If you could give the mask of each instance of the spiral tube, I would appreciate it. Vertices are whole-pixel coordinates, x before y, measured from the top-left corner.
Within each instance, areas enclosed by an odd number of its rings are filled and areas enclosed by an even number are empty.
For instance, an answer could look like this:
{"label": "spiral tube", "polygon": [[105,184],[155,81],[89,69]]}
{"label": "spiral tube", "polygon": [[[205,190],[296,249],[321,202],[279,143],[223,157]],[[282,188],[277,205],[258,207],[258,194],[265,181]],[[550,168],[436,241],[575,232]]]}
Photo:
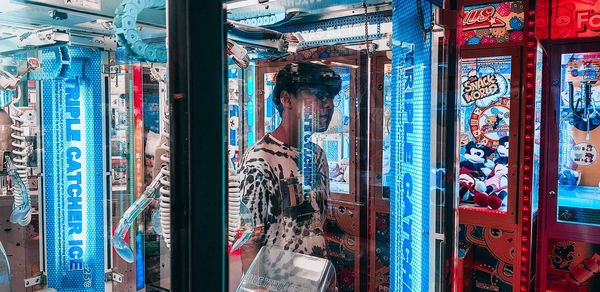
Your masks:
{"label": "spiral tube", "polygon": [[14,167],[18,176],[11,177],[13,180],[13,197],[14,195],[13,211],[10,217],[11,222],[19,225],[26,226],[31,222],[31,202],[29,198],[27,167],[27,161],[29,146],[24,135],[25,128],[22,126],[24,122],[23,112],[14,105],[21,99],[21,86],[16,86],[16,99],[11,102],[9,115],[13,122],[11,126],[12,131],[11,136],[13,140],[12,144],[14,148],[12,152],[17,156],[14,159]]}
{"label": "spiral tube", "polygon": [[[160,173],[162,177],[160,180],[160,187],[159,191],[160,195],[160,218],[162,234],[167,247],[170,248],[170,232],[171,228],[170,219],[170,205],[171,201],[170,196],[170,148],[169,141],[170,135],[169,131],[168,98],[165,96],[166,92],[166,88],[160,88],[163,98],[164,105],[163,107],[164,111],[161,115],[161,117],[163,124],[161,131],[161,135],[162,143],[160,147],[166,151],[159,157],[162,163]],[[166,84],[164,80],[160,80],[160,85],[164,85]]]}

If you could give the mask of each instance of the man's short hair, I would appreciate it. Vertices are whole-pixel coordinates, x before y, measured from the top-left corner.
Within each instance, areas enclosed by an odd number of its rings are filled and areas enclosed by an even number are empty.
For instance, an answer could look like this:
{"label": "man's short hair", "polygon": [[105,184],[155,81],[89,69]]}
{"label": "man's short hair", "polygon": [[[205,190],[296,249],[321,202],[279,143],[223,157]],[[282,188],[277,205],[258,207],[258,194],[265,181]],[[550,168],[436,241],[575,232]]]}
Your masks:
{"label": "man's short hair", "polygon": [[318,99],[322,100],[328,98],[333,98],[338,94],[341,89],[341,77],[335,71],[324,65],[316,63],[306,62],[295,62],[287,65],[276,74],[276,82],[273,93],[273,101],[280,115],[283,115],[284,109],[280,98],[281,94],[284,90],[290,94],[296,96],[301,91],[305,89],[309,89],[314,92]]}

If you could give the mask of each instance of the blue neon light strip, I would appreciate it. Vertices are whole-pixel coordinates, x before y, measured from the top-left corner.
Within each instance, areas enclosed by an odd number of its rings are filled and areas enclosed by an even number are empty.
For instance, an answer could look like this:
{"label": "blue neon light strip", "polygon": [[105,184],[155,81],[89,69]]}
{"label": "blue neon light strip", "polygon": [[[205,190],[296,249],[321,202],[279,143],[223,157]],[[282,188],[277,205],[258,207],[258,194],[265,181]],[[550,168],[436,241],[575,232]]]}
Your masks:
{"label": "blue neon light strip", "polygon": [[255,106],[256,102],[255,87],[255,66],[252,61],[246,70],[245,84],[247,85],[247,124],[248,128],[247,139],[247,145],[251,145],[254,144],[255,138]]}
{"label": "blue neon light strip", "polygon": [[[42,82],[43,121],[44,133],[43,137],[45,182],[44,186],[45,202],[46,234],[48,286],[62,292],[104,291],[105,249],[105,228],[104,205],[105,201],[104,182],[102,115],[101,56],[98,51],[75,47],[68,47],[71,58],[71,65],[65,76]],[[43,65],[61,61],[54,58],[42,59]]]}
{"label": "blue neon light strip", "polygon": [[[416,6],[412,0],[393,0],[392,78],[391,155],[391,218],[391,257],[390,291],[429,291],[429,218],[430,184],[429,176],[430,166],[430,113],[431,63],[430,36],[425,43],[418,22]],[[423,1],[425,23],[429,23],[429,15],[431,15],[431,3]]]}

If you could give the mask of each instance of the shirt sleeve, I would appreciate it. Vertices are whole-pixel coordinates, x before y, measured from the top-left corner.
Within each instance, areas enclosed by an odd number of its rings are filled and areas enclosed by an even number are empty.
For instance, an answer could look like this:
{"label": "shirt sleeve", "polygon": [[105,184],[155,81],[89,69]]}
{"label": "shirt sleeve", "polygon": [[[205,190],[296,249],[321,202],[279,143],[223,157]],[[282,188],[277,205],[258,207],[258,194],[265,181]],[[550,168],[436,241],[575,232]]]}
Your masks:
{"label": "shirt sleeve", "polygon": [[240,188],[242,196],[242,201],[249,209],[253,217],[255,229],[257,227],[265,226],[267,223],[269,203],[269,195],[273,193],[273,185],[269,178],[265,173],[264,165],[260,161],[250,159],[244,163],[240,169]]}

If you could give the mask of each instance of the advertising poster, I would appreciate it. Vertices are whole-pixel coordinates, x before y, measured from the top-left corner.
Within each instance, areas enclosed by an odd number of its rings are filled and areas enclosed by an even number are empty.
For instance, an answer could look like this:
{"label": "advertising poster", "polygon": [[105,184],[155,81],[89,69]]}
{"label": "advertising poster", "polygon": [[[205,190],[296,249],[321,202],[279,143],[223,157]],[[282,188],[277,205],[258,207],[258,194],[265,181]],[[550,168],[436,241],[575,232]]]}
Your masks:
{"label": "advertising poster", "polygon": [[490,4],[470,6],[465,7],[461,14],[462,24],[461,37],[459,37],[459,42],[464,45],[476,45],[481,44],[485,45],[510,42],[519,42],[525,40],[524,25],[524,4],[521,0],[520,1],[505,2]]}

